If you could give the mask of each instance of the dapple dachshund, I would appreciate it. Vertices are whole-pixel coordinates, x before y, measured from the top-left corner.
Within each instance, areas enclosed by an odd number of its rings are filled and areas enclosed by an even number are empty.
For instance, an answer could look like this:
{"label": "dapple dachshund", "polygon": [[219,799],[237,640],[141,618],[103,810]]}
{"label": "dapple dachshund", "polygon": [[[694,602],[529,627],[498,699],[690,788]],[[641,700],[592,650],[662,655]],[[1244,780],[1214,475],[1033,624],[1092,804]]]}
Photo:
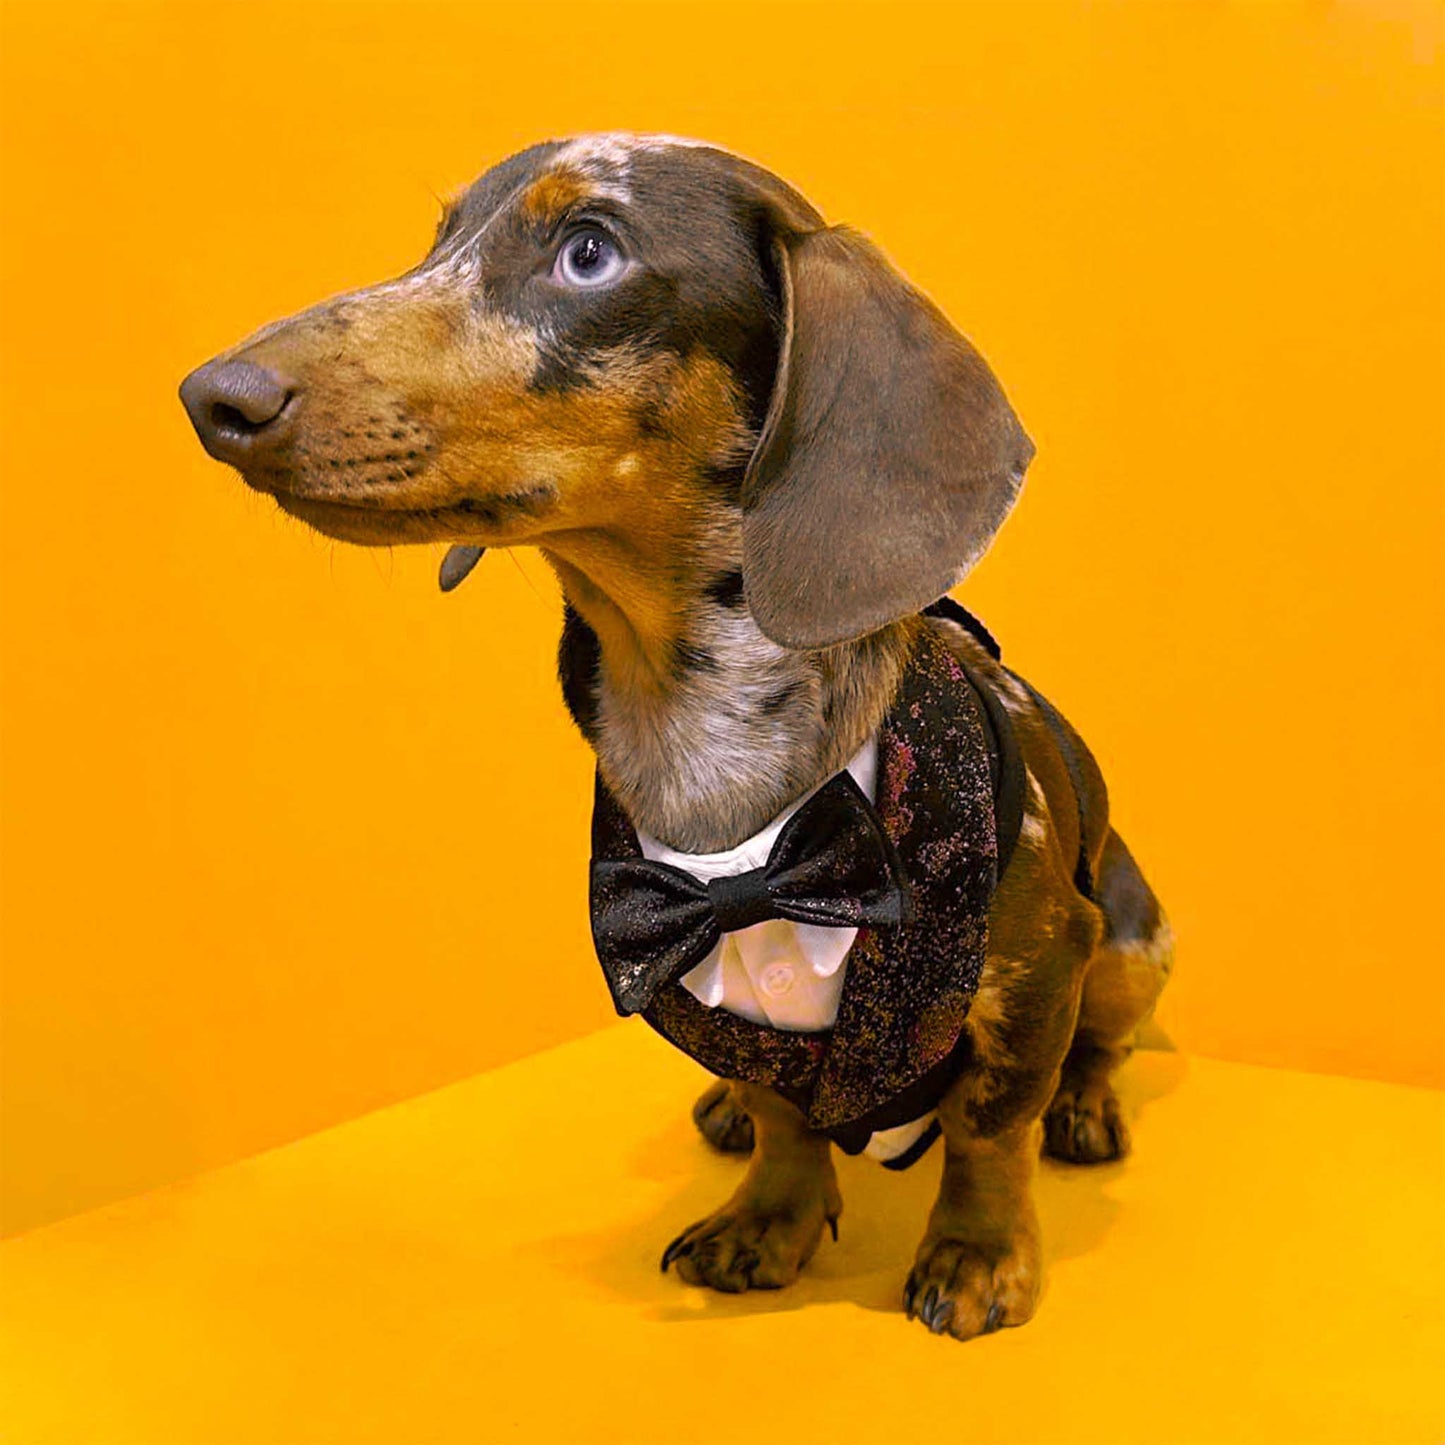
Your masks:
{"label": "dapple dachshund", "polygon": [[[1103,779],[1083,743],[1050,704],[1000,662],[984,629],[944,597],[983,553],[1013,505],[1033,449],[991,371],[962,335],[858,232],[830,224],[787,183],[719,147],[667,137],[600,135],[535,146],[497,165],[448,207],[425,260],[398,279],[342,296],[264,329],[187,377],[180,394],[205,450],[322,534],[362,545],[450,542],[441,583],[454,587],[486,547],[535,545],[557,574],[566,602],[558,665],[565,703],[598,757],[599,798],[627,821],[624,867],[642,839],[674,859],[723,854],[797,808],[886,732],[919,657],[964,697],[998,782],[1001,732],[1020,780],[1012,828],[993,817],[979,834],[990,873],[975,973],[952,992],[954,1025],[929,1057],[947,1066],[928,1114],[946,1144],[941,1188],[902,1295],[908,1315],[962,1340],[1031,1317],[1041,1290],[1041,1244],[1030,1184],[1039,1150],[1081,1165],[1123,1156],[1129,1136],[1110,1080],[1167,980],[1172,937],[1159,905],[1109,819]],[[663,1257],[687,1282],[732,1291],[791,1282],[842,1211],[829,1140],[796,1080],[720,1077],[693,1112],[714,1145],[753,1156],[733,1198],[675,1240]],[[678,1015],[741,1019],[749,1008],[723,992],[709,1011],[671,977],[660,985]],[[734,902],[707,942],[794,924],[759,920]],[[844,1009],[870,927],[865,923],[842,974]],[[851,1021],[864,1064],[874,1019]],[[897,779],[870,784],[881,814]],[[821,1058],[828,1030],[797,1035]]]}

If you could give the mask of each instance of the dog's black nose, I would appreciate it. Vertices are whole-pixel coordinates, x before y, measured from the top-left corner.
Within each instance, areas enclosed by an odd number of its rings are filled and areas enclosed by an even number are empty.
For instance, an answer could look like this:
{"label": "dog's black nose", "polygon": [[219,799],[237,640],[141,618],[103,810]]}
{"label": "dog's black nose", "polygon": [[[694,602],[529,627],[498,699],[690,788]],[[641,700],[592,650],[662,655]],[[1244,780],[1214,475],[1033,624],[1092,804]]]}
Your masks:
{"label": "dog's black nose", "polygon": [[297,389],[287,378],[251,362],[231,360],[208,362],[187,377],[180,387],[180,397],[205,450],[216,459],[239,467],[278,440],[285,428],[287,408]]}

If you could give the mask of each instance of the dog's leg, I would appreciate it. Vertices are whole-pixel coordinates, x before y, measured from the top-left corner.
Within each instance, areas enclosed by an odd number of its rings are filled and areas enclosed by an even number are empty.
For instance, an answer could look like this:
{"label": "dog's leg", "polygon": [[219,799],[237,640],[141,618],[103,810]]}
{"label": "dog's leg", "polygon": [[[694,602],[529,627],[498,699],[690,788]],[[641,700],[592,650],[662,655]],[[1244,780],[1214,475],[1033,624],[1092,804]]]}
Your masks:
{"label": "dog's leg", "polygon": [[946,1101],[940,1111],[946,1146],[942,1186],[905,1289],[904,1306],[910,1318],[917,1317],[933,1331],[964,1339],[1027,1321],[1035,1311],[1043,1280],[1040,1230],[1030,1188],[1039,1148],[1040,1125],[1036,1117],[985,1138],[968,1121],[963,1106]]}
{"label": "dog's leg", "polygon": [[1071,964],[1066,946],[1029,961],[991,955],[967,1025],[975,1063],[948,1091],[938,1107],[946,1148],[941,1189],[904,1292],[905,1310],[936,1332],[964,1339],[1027,1321],[1036,1309],[1043,1277],[1039,1224],[1032,1196],[1045,1105],[1054,1091],[1075,1019],[1081,958]]}
{"label": "dog's leg", "polygon": [[729,1081],[718,1078],[695,1102],[692,1112],[693,1120],[705,1139],[715,1148],[724,1153],[747,1154],[753,1150],[755,1139],[752,1121],[739,1102]]}
{"label": "dog's leg", "polygon": [[1121,839],[1111,829],[1101,856],[1098,895],[1107,925],[1106,935],[1087,966],[1075,1036],[1063,1066],[1059,1086],[1045,1118],[1045,1148],[1051,1156],[1070,1163],[1095,1163],[1118,1159],[1129,1151],[1129,1134],[1110,1077],[1131,1052],[1138,1027],[1150,1017],[1172,965],[1172,935],[1160,907]]}
{"label": "dog's leg", "polygon": [[757,1145],[744,1181],[729,1201],[713,1215],[693,1225],[669,1245],[661,1261],[664,1271],[674,1263],[685,1282],[737,1293],[749,1288],[778,1288],[791,1282],[815,1251],[826,1223],[836,1237],[842,1206],[827,1137],[810,1129],[799,1111],[773,1091],[762,1086],[738,1083],[730,1085],[737,1104],[752,1121]]}
{"label": "dog's leg", "polygon": [[1047,839],[1025,837],[999,890],[991,918],[991,949],[965,1026],[971,1061],[938,1105],[946,1148],[941,1188],[904,1292],[905,1309],[935,1332],[964,1339],[1029,1320],[1036,1308],[1043,1280],[1039,1223],[1032,1196],[1045,1108],[1056,1091],[1062,1064],[1075,1031],[1082,976],[1104,929],[1098,912],[1067,885],[1060,853]]}

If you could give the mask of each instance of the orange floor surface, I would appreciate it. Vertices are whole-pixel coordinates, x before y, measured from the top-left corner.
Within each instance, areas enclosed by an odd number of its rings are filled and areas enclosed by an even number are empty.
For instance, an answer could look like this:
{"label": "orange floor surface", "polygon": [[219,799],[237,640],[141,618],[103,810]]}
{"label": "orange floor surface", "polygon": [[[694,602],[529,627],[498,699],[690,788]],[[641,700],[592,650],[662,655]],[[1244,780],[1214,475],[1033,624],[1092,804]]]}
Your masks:
{"label": "orange floor surface", "polygon": [[1445,1190],[1445,1096],[1428,1091],[1157,1054],[1138,1054],[1123,1075],[1137,1149],[1128,1163],[1085,1171],[1044,1164],[1039,1189],[1052,1275],[1036,1321],[965,1345],[930,1336],[899,1313],[899,1292],[938,1177],[938,1153],[901,1177],[862,1160],[844,1160],[841,1243],[823,1245],[805,1280],[790,1291],[728,1298],[686,1288],[656,1268],[665,1241],[726,1196],[743,1166],[707,1152],[687,1118],[702,1073],[639,1025],[618,1027],[191,1180],[27,1235],[0,1248],[5,1314],[4,1439],[21,1445],[198,1442],[754,1442],[1437,1442],[1445,1437],[1445,1333],[1440,1289]]}

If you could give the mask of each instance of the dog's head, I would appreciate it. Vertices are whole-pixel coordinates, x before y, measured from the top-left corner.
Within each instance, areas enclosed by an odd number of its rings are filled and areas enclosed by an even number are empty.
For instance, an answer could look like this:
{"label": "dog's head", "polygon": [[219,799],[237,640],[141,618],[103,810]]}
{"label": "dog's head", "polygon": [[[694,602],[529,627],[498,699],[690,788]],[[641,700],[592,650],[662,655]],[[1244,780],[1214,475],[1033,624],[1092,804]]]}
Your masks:
{"label": "dog's head", "polygon": [[686,533],[686,519],[721,501],[740,507],[745,597],[762,631],[789,647],[818,647],[859,636],[918,609],[954,585],[982,554],[1014,501],[1033,449],[982,357],[860,234],[829,226],[799,194],[760,168],[713,147],[663,138],[602,136],[536,146],[493,168],[449,207],[428,257],[400,279],[334,299],[265,329],[188,376],[181,396],[205,448],[290,512],[330,536],[365,544],[448,541],[476,548],[521,544],[560,547],[566,538],[596,535],[639,547]]}

